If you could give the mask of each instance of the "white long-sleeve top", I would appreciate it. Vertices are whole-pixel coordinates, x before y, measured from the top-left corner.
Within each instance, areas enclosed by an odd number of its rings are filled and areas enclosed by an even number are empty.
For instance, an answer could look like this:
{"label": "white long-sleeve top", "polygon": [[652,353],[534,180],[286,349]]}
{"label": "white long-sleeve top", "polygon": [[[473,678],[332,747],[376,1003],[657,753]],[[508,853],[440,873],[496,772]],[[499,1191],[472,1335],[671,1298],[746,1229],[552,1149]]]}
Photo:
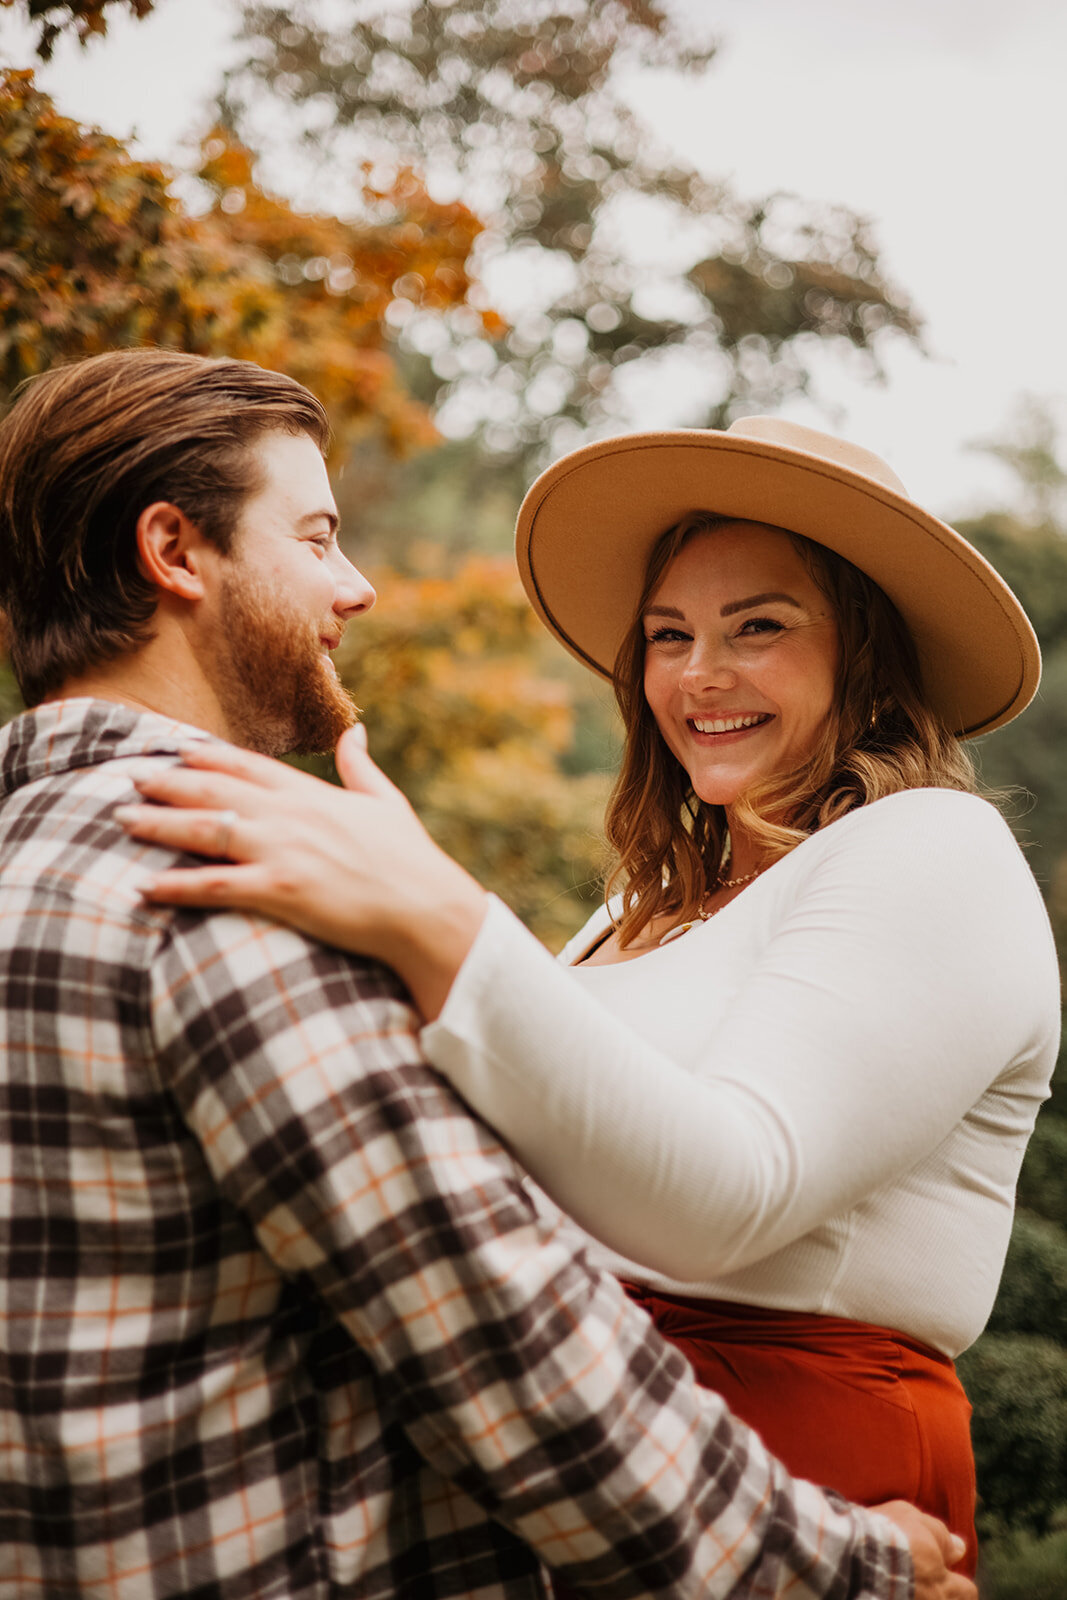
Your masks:
{"label": "white long-sleeve top", "polygon": [[[975,1339],[990,1312],[1006,1253],[1019,1165],[1054,1063],[1059,1031],[1058,973],[1048,920],[1038,890],[1008,827],[989,803],[959,792],[926,788],[897,794],[855,811],[805,840],[712,918],[684,936],[628,962],[569,968],[557,961],[495,900],[438,1020],[422,1031],[428,1057],[506,1140],[548,1196],[587,1230],[597,1261],[622,1275],[671,1292],[846,1317],[897,1328],[953,1356]],[[609,918],[603,907],[560,958],[578,957]]]}

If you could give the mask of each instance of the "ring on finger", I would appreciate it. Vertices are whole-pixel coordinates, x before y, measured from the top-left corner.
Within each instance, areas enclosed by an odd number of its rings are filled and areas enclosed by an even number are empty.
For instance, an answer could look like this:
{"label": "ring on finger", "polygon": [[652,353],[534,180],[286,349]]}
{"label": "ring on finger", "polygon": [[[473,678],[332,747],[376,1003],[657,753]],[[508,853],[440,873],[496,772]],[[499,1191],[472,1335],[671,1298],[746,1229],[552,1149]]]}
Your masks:
{"label": "ring on finger", "polygon": [[216,855],[225,857],[229,855],[233,832],[239,820],[238,814],[233,808],[218,812],[216,820],[216,824],[218,831],[214,851]]}

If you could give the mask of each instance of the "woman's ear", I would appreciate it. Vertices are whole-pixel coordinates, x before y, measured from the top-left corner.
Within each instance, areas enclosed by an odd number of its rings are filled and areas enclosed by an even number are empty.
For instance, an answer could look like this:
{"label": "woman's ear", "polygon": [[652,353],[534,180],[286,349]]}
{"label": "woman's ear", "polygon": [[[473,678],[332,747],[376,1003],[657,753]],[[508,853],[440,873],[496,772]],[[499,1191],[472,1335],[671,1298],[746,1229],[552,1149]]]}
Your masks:
{"label": "woman's ear", "polygon": [[204,579],[201,558],[205,543],[198,527],[176,506],[168,502],[154,502],[141,512],[136,525],[136,537],[139,565],[143,575],[160,590],[177,598],[190,601],[202,599],[204,595]]}

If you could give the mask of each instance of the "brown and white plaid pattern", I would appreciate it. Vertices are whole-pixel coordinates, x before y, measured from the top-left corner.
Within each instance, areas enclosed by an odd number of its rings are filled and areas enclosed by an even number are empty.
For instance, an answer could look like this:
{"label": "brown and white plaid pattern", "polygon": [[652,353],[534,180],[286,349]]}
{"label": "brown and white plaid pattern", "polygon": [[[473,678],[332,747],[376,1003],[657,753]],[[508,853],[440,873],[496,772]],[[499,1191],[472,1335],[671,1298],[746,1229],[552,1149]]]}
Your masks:
{"label": "brown and white plaid pattern", "polygon": [[132,760],[172,754],[192,731],[103,702],[70,701],[16,720],[0,737],[0,1597],[226,1600],[544,1596],[544,1561],[595,1595],[906,1597],[912,1588],[907,1550],[885,1523],[789,1478],[625,1299],[614,1281],[591,1273],[571,1232],[536,1215],[509,1156],[420,1059],[408,1007],[390,976],[257,918],[145,908],[137,885],[165,856],[126,839],[110,813],[129,798]]}

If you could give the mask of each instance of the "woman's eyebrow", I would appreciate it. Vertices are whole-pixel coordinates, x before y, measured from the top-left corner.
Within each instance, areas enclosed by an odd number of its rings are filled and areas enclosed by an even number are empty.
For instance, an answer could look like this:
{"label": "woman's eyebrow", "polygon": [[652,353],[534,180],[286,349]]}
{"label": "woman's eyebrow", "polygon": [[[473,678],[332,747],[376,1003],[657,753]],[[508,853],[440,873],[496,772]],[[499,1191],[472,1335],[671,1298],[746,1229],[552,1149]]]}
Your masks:
{"label": "woman's eyebrow", "polygon": [[661,605],[650,605],[645,609],[644,616],[663,616],[678,619],[684,619],[684,613],[680,610],[674,607]]}
{"label": "woman's eyebrow", "polygon": [[755,606],[776,602],[783,602],[791,605],[798,609],[803,609],[799,602],[790,595],[780,592],[767,592],[729,603],[720,608],[720,616],[725,617]]}

